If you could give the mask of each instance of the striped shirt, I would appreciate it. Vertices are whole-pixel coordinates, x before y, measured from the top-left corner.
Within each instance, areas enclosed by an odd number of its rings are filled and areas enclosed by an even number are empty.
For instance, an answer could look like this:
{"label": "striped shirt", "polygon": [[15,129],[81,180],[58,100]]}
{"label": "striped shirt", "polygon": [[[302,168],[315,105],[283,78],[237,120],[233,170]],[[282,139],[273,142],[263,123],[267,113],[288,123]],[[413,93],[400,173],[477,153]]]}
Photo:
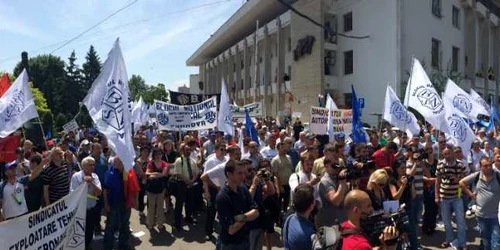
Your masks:
{"label": "striped shirt", "polygon": [[[424,191],[424,187],[423,176],[424,174],[422,166],[423,165],[417,164],[416,169],[416,173],[413,175],[414,179],[413,183],[415,188],[416,194],[419,196],[423,196]],[[406,164],[406,168],[407,170],[411,170],[412,169],[415,162],[410,161],[408,160]]]}
{"label": "striped shirt", "polygon": [[439,189],[441,199],[449,199],[458,198],[458,193],[459,183],[460,179],[466,175],[466,169],[462,162],[458,160],[451,162],[445,162],[445,160],[440,160],[437,166],[436,173],[436,177],[441,178],[440,187],[440,191]]}
{"label": "striped shirt", "polygon": [[66,166],[62,166],[60,167],[51,162],[47,167],[43,169],[42,176],[43,180],[43,184],[49,186],[49,200],[51,204],[68,194],[70,189],[70,184],[69,180],[68,173]]}

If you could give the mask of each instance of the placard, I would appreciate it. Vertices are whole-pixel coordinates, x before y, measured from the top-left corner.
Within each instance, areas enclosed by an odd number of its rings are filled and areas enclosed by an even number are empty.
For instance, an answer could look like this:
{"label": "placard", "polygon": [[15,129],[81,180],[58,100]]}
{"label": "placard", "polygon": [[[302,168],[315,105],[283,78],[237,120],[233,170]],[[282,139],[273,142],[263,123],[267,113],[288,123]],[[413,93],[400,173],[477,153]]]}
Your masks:
{"label": "placard", "polygon": [[63,128],[64,132],[77,131],[79,127],[75,119],[74,119],[67,123],[68,124],[63,125]]}
{"label": "placard", "polygon": [[[311,106],[310,113],[309,129],[311,133],[320,135],[327,134],[328,113],[328,109],[324,108]],[[338,110],[332,110],[333,127],[334,133],[342,132],[348,135],[352,132],[352,109],[340,109]]]}

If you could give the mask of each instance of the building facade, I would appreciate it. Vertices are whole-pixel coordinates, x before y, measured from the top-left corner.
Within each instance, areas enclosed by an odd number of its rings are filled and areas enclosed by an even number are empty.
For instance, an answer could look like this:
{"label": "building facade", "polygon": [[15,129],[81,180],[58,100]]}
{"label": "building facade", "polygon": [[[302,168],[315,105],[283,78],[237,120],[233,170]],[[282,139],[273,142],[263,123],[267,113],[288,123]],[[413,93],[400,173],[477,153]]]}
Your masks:
{"label": "building facade", "polygon": [[[249,0],[229,19],[187,60],[187,65],[199,67],[200,90],[206,94],[219,93],[223,81],[227,84],[228,94],[240,105],[258,101],[263,102],[265,116],[289,115],[293,112],[300,112],[302,121],[308,121],[310,106],[318,106],[318,96],[329,93],[339,107],[349,108],[351,104],[351,84],[355,87],[359,98],[365,98],[363,121],[373,124],[377,124],[377,116],[371,114],[382,113],[386,86],[390,85],[402,97],[409,74],[411,58],[416,57],[424,63],[429,74],[458,74],[461,80],[458,84],[466,90],[473,88],[487,99],[494,98],[498,101],[499,82],[496,76],[499,70],[500,0],[376,0],[291,0],[285,1],[296,10],[310,19],[306,19],[279,2],[266,0]],[[311,20],[320,23],[323,27],[314,24]]]}
{"label": "building facade", "polygon": [[199,75],[197,74],[190,74],[189,87],[189,93],[192,94],[202,94],[202,92],[200,88],[200,84]]}

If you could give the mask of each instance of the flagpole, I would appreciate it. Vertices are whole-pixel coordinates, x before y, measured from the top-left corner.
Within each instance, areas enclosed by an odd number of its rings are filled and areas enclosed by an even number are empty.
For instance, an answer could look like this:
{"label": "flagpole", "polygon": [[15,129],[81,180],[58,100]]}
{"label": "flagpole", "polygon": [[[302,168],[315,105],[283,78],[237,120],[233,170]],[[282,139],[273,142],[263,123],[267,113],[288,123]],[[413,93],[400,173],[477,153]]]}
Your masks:
{"label": "flagpole", "polygon": [[45,134],[43,128],[42,123],[39,117],[39,116],[37,117],[38,121],[42,134],[44,143],[45,143],[45,146],[47,151],[49,150],[45,136]]}

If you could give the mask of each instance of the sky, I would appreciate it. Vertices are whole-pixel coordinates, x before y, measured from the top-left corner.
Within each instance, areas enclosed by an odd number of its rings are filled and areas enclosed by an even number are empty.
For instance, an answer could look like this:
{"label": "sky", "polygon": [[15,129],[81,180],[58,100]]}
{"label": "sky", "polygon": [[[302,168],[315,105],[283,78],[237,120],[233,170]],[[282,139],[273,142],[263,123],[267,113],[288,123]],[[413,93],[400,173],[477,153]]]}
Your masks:
{"label": "sky", "polygon": [[[129,77],[135,74],[142,76],[148,84],[164,83],[168,89],[175,90],[184,84],[189,85],[189,75],[198,73],[198,67],[187,67],[185,62],[224,22],[242,6],[245,0],[136,0],[105,0],[0,0],[0,72],[5,71],[11,74],[23,51],[28,51],[30,58],[40,54],[53,54],[66,61],[74,49],[77,59],[76,63],[81,66],[85,61],[85,57],[90,45],[94,45],[103,63],[117,36],[119,38]],[[54,51],[66,42],[105,19],[109,15],[131,3],[133,4],[62,48]]]}

